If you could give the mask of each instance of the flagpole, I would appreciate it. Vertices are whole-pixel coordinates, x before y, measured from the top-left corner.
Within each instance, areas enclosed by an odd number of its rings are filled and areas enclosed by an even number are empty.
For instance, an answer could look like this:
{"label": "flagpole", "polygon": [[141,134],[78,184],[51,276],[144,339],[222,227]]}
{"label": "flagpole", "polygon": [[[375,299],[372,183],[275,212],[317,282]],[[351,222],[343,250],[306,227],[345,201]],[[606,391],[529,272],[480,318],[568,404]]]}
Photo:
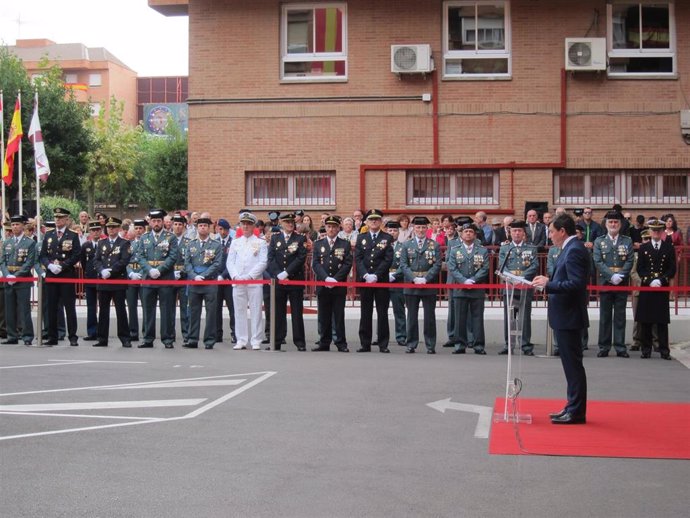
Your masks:
{"label": "flagpole", "polygon": [[[5,149],[4,144],[4,105],[3,92],[4,91],[0,90],[0,105],[2,108],[0,115],[0,164],[4,164]],[[6,211],[5,198],[5,182],[0,180],[0,182],[2,185],[2,215],[0,218],[0,225],[4,225],[5,215]]]}
{"label": "flagpole", "polygon": [[[40,183],[38,167],[35,161],[35,169],[36,177],[35,175],[36,187],[36,220],[38,221],[37,228],[37,234],[38,242],[41,243],[41,232],[40,225],[41,221],[40,214]],[[38,93],[36,89],[35,94],[35,105],[34,109],[38,111]]]}
{"label": "flagpole", "polygon": [[[18,181],[19,191],[19,207],[18,214],[23,215],[23,210],[22,175],[22,150],[21,139],[19,143],[18,155],[19,159],[18,169],[19,183]],[[21,116],[21,92],[19,89],[18,95],[20,110],[20,118]]]}

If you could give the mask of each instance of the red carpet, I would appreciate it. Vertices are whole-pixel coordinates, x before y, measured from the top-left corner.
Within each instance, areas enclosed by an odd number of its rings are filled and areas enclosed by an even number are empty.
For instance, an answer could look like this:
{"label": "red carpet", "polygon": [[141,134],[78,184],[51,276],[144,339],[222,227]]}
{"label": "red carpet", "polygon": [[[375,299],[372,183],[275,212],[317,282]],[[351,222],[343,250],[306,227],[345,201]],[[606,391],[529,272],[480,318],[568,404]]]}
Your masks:
{"label": "red carpet", "polygon": [[[672,459],[690,459],[690,403],[588,401],[587,425],[552,425],[548,413],[560,411],[564,405],[564,400],[519,399],[519,414],[531,414],[532,424],[520,424],[518,428],[522,444],[520,449],[513,423],[500,423],[492,422],[489,443],[489,454],[515,455],[528,454],[540,455]],[[493,411],[503,413],[505,399],[497,397]]]}

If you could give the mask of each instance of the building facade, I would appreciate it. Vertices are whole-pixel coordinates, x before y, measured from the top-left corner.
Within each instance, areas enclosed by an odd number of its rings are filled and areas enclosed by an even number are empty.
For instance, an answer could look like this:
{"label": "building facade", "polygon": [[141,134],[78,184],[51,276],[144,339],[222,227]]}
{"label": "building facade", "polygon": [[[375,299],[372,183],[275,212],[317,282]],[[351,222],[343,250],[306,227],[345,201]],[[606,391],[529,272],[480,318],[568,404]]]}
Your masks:
{"label": "building facade", "polygon": [[277,0],[180,1],[148,0],[152,8],[174,15],[188,14],[190,30],[189,125],[189,206],[231,215],[244,205],[258,212],[299,207],[314,212],[350,213],[354,208],[378,207],[391,214],[471,213],[480,209],[496,215],[523,215],[527,204],[594,208],[598,217],[616,202],[634,214],[657,215],[673,212],[684,227],[690,222],[690,139],[682,137],[682,111],[690,109],[690,2],[666,0],[642,1],[620,0],[437,0],[281,2]]}

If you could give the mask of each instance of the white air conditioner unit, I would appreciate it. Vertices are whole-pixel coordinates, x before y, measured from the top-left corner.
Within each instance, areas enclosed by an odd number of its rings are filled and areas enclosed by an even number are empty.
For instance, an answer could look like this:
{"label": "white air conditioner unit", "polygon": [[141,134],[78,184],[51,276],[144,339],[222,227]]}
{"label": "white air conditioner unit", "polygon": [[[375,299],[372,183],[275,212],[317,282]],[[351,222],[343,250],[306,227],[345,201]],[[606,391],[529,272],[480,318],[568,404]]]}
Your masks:
{"label": "white air conditioner unit", "polygon": [[607,66],[606,53],[606,38],[565,38],[565,69],[572,71],[605,71]]}
{"label": "white air conditioner unit", "polygon": [[430,73],[433,69],[433,64],[431,50],[431,46],[427,44],[418,44],[414,45],[391,45],[391,72],[398,74],[411,73]]}

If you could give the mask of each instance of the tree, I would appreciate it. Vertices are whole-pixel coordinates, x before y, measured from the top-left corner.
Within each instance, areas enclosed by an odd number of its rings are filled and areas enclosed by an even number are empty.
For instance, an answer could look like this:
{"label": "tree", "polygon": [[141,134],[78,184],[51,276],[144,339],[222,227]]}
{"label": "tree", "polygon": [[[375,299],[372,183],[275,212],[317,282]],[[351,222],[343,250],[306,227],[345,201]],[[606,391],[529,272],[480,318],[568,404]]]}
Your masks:
{"label": "tree", "polygon": [[131,199],[133,190],[131,186],[136,177],[135,170],[142,157],[140,142],[142,137],[142,130],[140,126],[131,127],[123,123],[122,117],[123,109],[123,103],[112,97],[107,115],[103,109],[97,118],[90,121],[94,142],[94,149],[87,154],[87,173],[84,177],[83,184],[86,192],[88,209],[89,213],[93,213],[94,209],[96,192],[105,199],[118,205],[122,210]]}
{"label": "tree", "polygon": [[145,136],[144,147],[144,155],[141,165],[148,191],[152,194],[151,204],[170,210],[187,208],[188,171],[188,144],[186,136],[171,118],[168,122],[166,129],[166,136]]}

